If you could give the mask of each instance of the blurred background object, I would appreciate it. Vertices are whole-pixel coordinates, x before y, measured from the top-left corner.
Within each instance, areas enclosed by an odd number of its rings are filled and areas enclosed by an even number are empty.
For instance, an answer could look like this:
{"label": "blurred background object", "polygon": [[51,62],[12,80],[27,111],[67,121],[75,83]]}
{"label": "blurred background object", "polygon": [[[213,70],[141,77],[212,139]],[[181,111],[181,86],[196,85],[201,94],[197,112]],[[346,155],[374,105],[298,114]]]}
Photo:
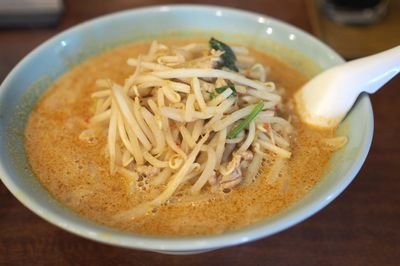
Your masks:
{"label": "blurred background object", "polygon": [[313,32],[316,36],[336,50],[347,59],[352,59],[369,55],[391,48],[400,44],[400,0],[306,0],[307,8]]}
{"label": "blurred background object", "polygon": [[386,0],[324,0],[321,7],[323,12],[331,19],[338,23],[350,25],[366,25],[376,23],[380,21],[385,16],[387,11],[388,1]]}
{"label": "blurred background object", "polygon": [[4,28],[15,27],[40,27],[51,26],[56,25],[60,18],[63,10],[63,0],[0,0],[0,27]]}

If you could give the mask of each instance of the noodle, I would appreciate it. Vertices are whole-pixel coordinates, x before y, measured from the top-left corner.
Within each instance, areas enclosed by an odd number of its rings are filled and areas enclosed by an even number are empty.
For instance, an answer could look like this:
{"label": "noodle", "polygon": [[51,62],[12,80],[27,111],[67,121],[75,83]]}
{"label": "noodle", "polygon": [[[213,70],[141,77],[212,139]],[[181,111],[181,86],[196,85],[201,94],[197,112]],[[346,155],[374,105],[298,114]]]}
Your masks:
{"label": "noodle", "polygon": [[248,184],[254,180],[260,168],[263,161],[263,156],[259,155],[260,154],[255,154],[253,159],[249,165],[248,164],[247,170],[245,174],[244,183],[247,184]]}
{"label": "noodle", "polygon": [[165,144],[165,139],[163,134],[161,130],[158,126],[155,120],[153,115],[145,108],[142,108],[141,111],[143,117],[150,128],[151,130],[154,134],[156,145],[154,148],[154,153],[159,154],[163,151]]}
{"label": "noodle", "polygon": [[247,138],[243,143],[238,150],[238,154],[239,153],[246,151],[250,146],[255,138],[255,123],[253,120],[249,125],[249,129],[248,133]]}
{"label": "noodle", "polygon": [[[273,82],[267,80],[267,67],[257,63],[245,47],[233,47],[238,56],[239,72],[232,72],[226,68],[218,69],[224,51],[209,49],[207,45],[195,43],[181,47],[171,48],[153,41],[146,55],[140,55],[137,59],[129,58],[126,63],[135,68],[133,73],[126,78],[123,87],[110,79],[102,79],[95,82],[101,89],[90,95],[96,107],[87,129],[81,133],[80,139],[88,141],[91,137],[105,129],[107,133],[106,155],[109,162],[111,175],[117,173],[135,182],[140,178],[147,178],[146,186],[152,187],[167,183],[162,191],[151,200],[143,203],[132,209],[117,214],[114,218],[135,218],[164,203],[178,190],[190,187],[190,194],[198,194],[209,185],[214,192],[248,183],[255,179],[259,168],[266,157],[277,156],[274,170],[277,164],[291,156],[290,147],[290,135],[293,130],[290,122],[277,115],[277,106],[281,104],[281,96],[277,91]],[[326,139],[326,147],[333,149],[344,143],[342,139]]]}
{"label": "noodle", "polygon": [[164,168],[159,174],[152,179],[152,183],[155,185],[159,185],[166,182],[165,181],[171,176],[171,172],[172,173],[170,168]]}
{"label": "noodle", "polygon": [[196,99],[197,102],[201,110],[203,111],[205,110],[207,106],[202,95],[199,81],[197,77],[194,77],[191,82],[191,86],[195,95]]}
{"label": "noodle", "polygon": [[115,173],[116,169],[115,159],[116,155],[116,141],[117,121],[117,113],[115,109],[117,108],[113,107],[111,109],[111,114],[110,123],[108,131],[108,136],[107,140],[108,144],[109,160],[110,164],[110,173],[113,174]]}
{"label": "noodle", "polygon": [[281,158],[277,158],[270,171],[269,178],[268,176],[268,181],[271,183],[275,182],[278,178],[284,166],[285,160]]}
{"label": "noodle", "polygon": [[[160,64],[148,62],[141,62],[141,67],[145,68],[146,69],[154,70],[158,71],[163,70],[170,70],[171,68]],[[127,61],[127,64],[131,66],[137,67],[139,65],[139,61],[138,60],[133,58],[129,58]]]}
{"label": "noodle", "polygon": [[154,131],[151,131],[150,129],[147,125],[142,114],[141,109],[142,108],[140,105],[138,97],[136,97],[133,104],[133,109],[134,115],[140,127],[143,131],[146,136],[152,144],[154,147],[156,144],[156,140],[154,135],[153,134]]}
{"label": "noodle", "polygon": [[94,116],[90,119],[90,124],[93,125],[107,121],[109,121],[111,117],[111,110],[106,110],[108,111],[104,111],[101,113],[99,113]]}
{"label": "noodle", "polygon": [[175,69],[171,70],[161,71],[156,71],[151,74],[160,78],[172,79],[170,78],[191,78],[195,77],[210,78],[221,78],[233,81],[238,83],[242,85],[248,86],[259,90],[268,91],[268,88],[260,82],[255,81],[246,78],[238,74],[222,70],[214,69]]}
{"label": "noodle", "polygon": [[134,153],[134,148],[132,145],[132,144],[128,138],[127,134],[123,120],[122,116],[119,112],[117,118],[118,130],[119,136],[122,142],[128,151],[133,155]]}
{"label": "noodle", "polygon": [[234,112],[223,119],[217,124],[213,127],[213,130],[218,131],[219,131],[231,125],[235,122],[245,117],[250,114],[252,110],[255,106],[254,105],[250,105],[246,107]]}
{"label": "noodle", "polygon": [[216,155],[215,151],[211,148],[209,147],[207,150],[207,162],[206,162],[204,170],[194,185],[192,186],[191,191],[192,194],[197,194],[207,181],[209,177],[215,174],[214,170],[216,163]]}
{"label": "noodle", "polygon": [[112,91],[113,91],[113,95],[115,98],[115,100],[118,105],[120,110],[127,121],[129,125],[129,126],[136,132],[132,134],[137,134],[137,136],[146,149],[149,150],[151,146],[150,142],[148,140],[142,131],[137,123],[137,122],[133,115],[130,111],[127,103],[124,98],[124,97],[121,92],[120,93],[121,88],[117,86],[113,86]]}
{"label": "noodle", "polygon": [[227,132],[226,128],[220,131],[217,136],[218,136],[218,138],[216,150],[216,168],[218,169],[222,160],[222,158],[224,151],[226,138]]}
{"label": "noodle", "polygon": [[171,196],[181,182],[181,181],[185,176],[200,151],[201,147],[208,138],[208,134],[207,134],[200,140],[189,155],[186,161],[174,177],[168,184],[166,189],[157,198],[152,201],[153,204],[158,205],[164,202]]}
{"label": "noodle", "polygon": [[149,153],[145,151],[143,154],[145,160],[155,167],[161,168],[165,168],[169,166],[169,162],[161,161],[154,157]]}

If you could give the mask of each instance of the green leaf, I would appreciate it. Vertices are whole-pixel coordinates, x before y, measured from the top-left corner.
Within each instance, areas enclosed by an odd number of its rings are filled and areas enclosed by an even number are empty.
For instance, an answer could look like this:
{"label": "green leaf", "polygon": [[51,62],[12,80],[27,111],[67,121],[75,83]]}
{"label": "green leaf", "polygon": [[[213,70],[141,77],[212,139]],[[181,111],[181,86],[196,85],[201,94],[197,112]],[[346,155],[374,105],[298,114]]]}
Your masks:
{"label": "green leaf", "polygon": [[209,94],[210,100],[214,100],[212,99],[216,98],[216,94],[214,92],[210,92]]}
{"label": "green leaf", "polygon": [[222,62],[221,66],[224,66],[233,71],[238,72],[239,70],[236,65],[236,57],[231,47],[224,43],[212,37],[209,41],[209,44],[211,48],[215,50],[219,50],[224,52],[221,56]]}
{"label": "green leaf", "polygon": [[219,94],[223,93],[226,89],[230,88],[233,92],[232,92],[231,96],[237,96],[237,92],[234,86],[233,85],[231,86],[226,85],[226,86],[219,87],[214,90]]}
{"label": "green leaf", "polygon": [[255,119],[257,115],[261,112],[264,106],[264,102],[261,101],[254,107],[251,113],[234,128],[229,132],[227,136],[231,139],[237,137],[237,136],[244,128],[248,126],[251,121]]}

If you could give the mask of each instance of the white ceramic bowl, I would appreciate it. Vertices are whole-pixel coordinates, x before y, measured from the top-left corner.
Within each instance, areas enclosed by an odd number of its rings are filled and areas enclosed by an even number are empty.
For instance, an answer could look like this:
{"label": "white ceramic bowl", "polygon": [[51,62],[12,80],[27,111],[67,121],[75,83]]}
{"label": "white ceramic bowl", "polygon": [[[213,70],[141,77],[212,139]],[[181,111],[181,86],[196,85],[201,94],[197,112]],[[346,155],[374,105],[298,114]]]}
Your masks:
{"label": "white ceramic bowl", "polygon": [[365,159],[370,146],[373,130],[373,114],[368,96],[363,94],[338,130],[349,135],[349,142],[346,147],[335,154],[321,182],[305,197],[288,209],[273,217],[242,229],[214,236],[175,238],[142,236],[120,231],[94,223],[75,214],[54,200],[33,175],[28,166],[24,152],[23,139],[23,130],[30,111],[38,98],[51,82],[65,72],[73,65],[107,47],[111,47],[123,42],[166,36],[214,36],[252,46],[280,55],[283,50],[291,49],[297,51],[282,59],[298,65],[303,56],[311,58],[322,68],[327,68],[344,61],[341,57],[328,47],[308,34],[294,27],[267,16],[227,8],[212,6],[178,5],[174,6],[159,6],[125,11],[98,18],[79,25],[57,35],[38,47],[23,59],[11,72],[1,85],[0,96],[0,176],[6,186],[25,206],[51,223],[78,235],[104,243],[138,249],[178,254],[194,253],[243,243],[271,235],[302,221],[328,204],[352,181]]}

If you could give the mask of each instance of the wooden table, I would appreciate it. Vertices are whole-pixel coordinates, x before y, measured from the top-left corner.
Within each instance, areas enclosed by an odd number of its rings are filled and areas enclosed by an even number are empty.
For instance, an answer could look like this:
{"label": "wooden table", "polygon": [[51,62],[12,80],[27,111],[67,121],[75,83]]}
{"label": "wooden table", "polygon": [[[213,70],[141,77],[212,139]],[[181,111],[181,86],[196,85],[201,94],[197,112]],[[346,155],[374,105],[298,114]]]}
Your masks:
{"label": "wooden table", "polygon": [[[363,167],[355,180],[334,202],[309,219],[279,234],[247,244],[197,255],[185,256],[171,256],[114,247],[87,240],[64,231],[41,219],[19,203],[4,186],[0,184],[0,265],[159,265],[346,265],[400,265],[400,142],[398,138],[400,130],[400,77],[387,84],[385,89],[372,97],[375,116],[375,133],[371,151]],[[28,29],[0,30],[0,79],[1,81],[20,59],[39,44],[59,32],[82,21],[114,11],[147,5],[177,3],[182,1],[121,0],[97,1],[65,1],[66,10],[57,28],[45,29]],[[217,4],[240,8],[270,15],[295,25],[307,31],[311,29],[306,13],[304,2],[295,0],[268,1],[264,0],[250,1],[234,0],[222,1],[196,1],[196,3]]]}

